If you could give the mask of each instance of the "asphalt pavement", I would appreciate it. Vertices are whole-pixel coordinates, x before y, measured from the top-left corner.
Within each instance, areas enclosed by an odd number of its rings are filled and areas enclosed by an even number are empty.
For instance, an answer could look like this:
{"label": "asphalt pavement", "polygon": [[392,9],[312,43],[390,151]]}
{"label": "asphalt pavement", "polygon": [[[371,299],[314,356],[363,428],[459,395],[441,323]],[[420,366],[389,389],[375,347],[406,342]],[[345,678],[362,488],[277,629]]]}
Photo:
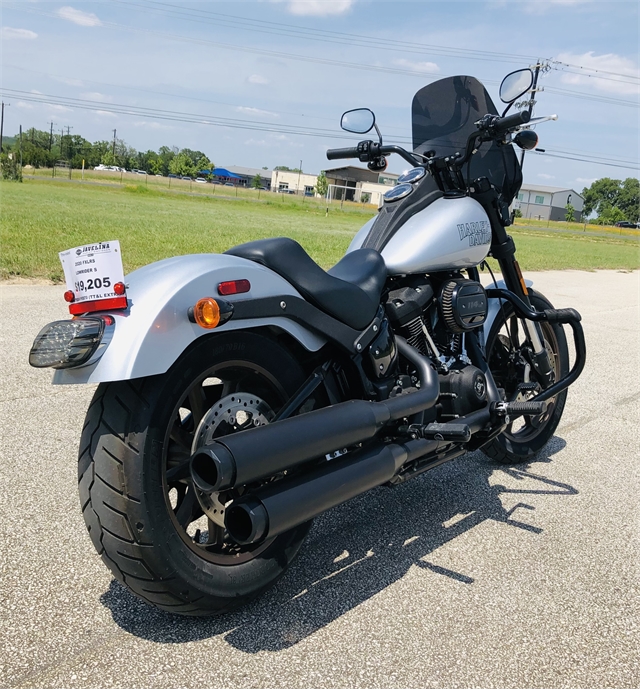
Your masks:
{"label": "asphalt pavement", "polygon": [[0,349],[2,360],[0,471],[0,687],[125,688],[275,687],[532,688],[637,688],[640,684],[639,471],[640,345],[640,273],[563,271],[527,275],[555,305],[582,311],[589,359],[582,377],[571,389],[562,423],[544,453],[533,462],[508,469],[493,465],[480,453],[467,454],[395,489],[379,488],[318,518],[296,562],[277,586],[246,608],[218,619],[179,618],[142,604],[114,580],[93,549],[80,512],[76,481],[77,446],[92,386],[52,387],[50,371],[30,369],[26,360],[32,340],[46,321],[67,317],[62,287],[0,284]]}

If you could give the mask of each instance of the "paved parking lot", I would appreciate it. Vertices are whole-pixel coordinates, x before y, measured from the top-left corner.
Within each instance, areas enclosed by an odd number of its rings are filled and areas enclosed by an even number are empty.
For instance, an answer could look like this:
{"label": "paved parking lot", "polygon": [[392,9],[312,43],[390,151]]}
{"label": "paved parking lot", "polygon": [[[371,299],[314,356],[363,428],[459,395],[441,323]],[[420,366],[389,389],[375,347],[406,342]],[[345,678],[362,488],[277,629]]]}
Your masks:
{"label": "paved parking lot", "polygon": [[221,618],[198,620],[174,617],[142,604],[114,581],[94,551],[81,518],[76,488],[76,449],[92,388],[50,386],[51,372],[29,369],[26,353],[43,323],[66,316],[61,287],[0,285],[2,371],[0,500],[0,687],[434,687],[527,688],[638,687],[640,683],[638,507],[640,500],[639,408],[640,404],[639,273],[566,271],[528,275],[557,307],[574,306],[583,313],[589,357],[584,374],[571,390],[563,420],[546,453],[528,465],[498,469],[478,453],[466,455],[396,489],[380,488],[317,519],[297,562],[276,587],[245,609]]}

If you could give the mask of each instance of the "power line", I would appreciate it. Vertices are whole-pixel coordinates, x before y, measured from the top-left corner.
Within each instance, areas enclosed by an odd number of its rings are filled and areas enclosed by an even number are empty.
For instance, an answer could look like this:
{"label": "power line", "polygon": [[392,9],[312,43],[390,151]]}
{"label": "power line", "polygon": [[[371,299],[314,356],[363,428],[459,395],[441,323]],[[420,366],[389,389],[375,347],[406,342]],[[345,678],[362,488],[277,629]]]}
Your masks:
{"label": "power line", "polygon": [[[197,113],[191,113],[111,103],[107,104],[81,99],[71,98],[46,94],[34,94],[30,92],[20,90],[3,88],[2,92],[10,94],[25,101],[42,103],[86,110],[108,112],[119,114],[200,124],[269,132],[276,133],[295,134],[325,138],[329,137],[333,138],[353,140],[353,136],[336,134],[334,130],[319,128],[306,128],[296,125],[279,124],[234,118],[214,117]],[[409,137],[395,137],[399,141],[409,142]]]}
{"label": "power line", "polygon": [[[581,72],[588,71],[594,72],[598,74],[603,74],[620,77],[632,79],[636,81],[640,80],[640,75],[636,76],[629,74],[609,71],[596,68],[562,62],[557,60],[552,62],[553,65],[558,65],[561,67],[567,67],[571,69],[577,69],[582,71],[580,72],[570,72],[568,73],[580,74]],[[553,68],[562,71],[558,67]],[[584,75],[588,77],[592,75]],[[598,77],[602,79],[606,77]],[[615,79],[612,81],[620,81]]]}
{"label": "power line", "polygon": [[[231,44],[146,29],[141,29],[122,25],[111,22],[101,22],[102,26],[109,28],[137,33],[160,36],[168,40],[240,50],[256,54],[279,58],[360,70],[419,77],[424,81],[430,82],[450,75],[443,74],[421,70],[412,70],[386,66],[356,63],[271,50],[235,44]],[[593,100],[610,104],[639,108],[640,104],[636,101],[632,101],[576,92],[571,90],[552,87],[545,87],[548,91],[569,97],[583,98],[587,97]],[[57,14],[20,6],[12,8],[25,12],[58,18]],[[486,84],[497,84],[497,80],[481,79]]]}
{"label": "power line", "polygon": [[[119,4],[142,9],[146,12],[150,11],[167,16],[176,16],[184,20],[242,29],[250,31],[274,35],[279,35],[338,44],[373,48],[377,50],[386,50],[405,53],[427,55],[443,55],[451,57],[461,57],[492,61],[514,63],[528,62],[536,59],[529,56],[435,45],[424,46],[424,44],[393,40],[380,37],[332,31],[283,23],[258,20],[201,9],[187,8],[168,3],[149,1],[143,4],[122,0],[111,0]],[[157,9],[149,6],[158,5]]]}
{"label": "power line", "polygon": [[[307,129],[293,125],[278,125],[228,118],[212,118],[199,114],[122,105],[98,103],[92,101],[39,94],[11,89],[2,89],[3,92],[9,92],[13,96],[33,102],[62,105],[74,108],[96,111],[100,110],[139,117],[143,116],[148,118],[232,128],[329,139],[344,139],[353,140],[353,136],[340,135],[331,130],[317,128]],[[576,155],[566,155],[561,151],[548,151],[542,152],[533,150],[536,154],[590,163],[636,170],[640,168],[628,160],[620,160],[609,157],[605,158],[608,162],[598,159],[598,154],[580,153]],[[397,143],[411,143],[407,137],[394,137]]]}
{"label": "power line", "polygon": [[[91,84],[119,89],[123,89],[133,91],[137,93],[146,93],[185,100],[189,100],[218,105],[223,105],[241,109],[249,106],[199,97],[154,90],[121,84],[116,84],[83,78],[82,81]],[[46,76],[50,78],[64,80],[70,78],[66,75],[55,74],[31,69],[15,65],[4,64],[2,69],[14,69],[35,74]],[[309,115],[305,113],[277,110],[264,112],[271,112],[276,115],[287,115],[331,122],[335,122],[336,118],[322,117],[315,115]]]}
{"label": "power line", "polygon": [[562,155],[545,150],[544,152],[535,150],[531,152],[541,156],[547,156],[553,158],[563,159],[589,163],[596,165],[600,165],[635,170],[640,170],[640,166],[638,165],[633,166],[626,163],[611,161],[613,162],[604,162],[597,160],[591,160],[583,157]]}

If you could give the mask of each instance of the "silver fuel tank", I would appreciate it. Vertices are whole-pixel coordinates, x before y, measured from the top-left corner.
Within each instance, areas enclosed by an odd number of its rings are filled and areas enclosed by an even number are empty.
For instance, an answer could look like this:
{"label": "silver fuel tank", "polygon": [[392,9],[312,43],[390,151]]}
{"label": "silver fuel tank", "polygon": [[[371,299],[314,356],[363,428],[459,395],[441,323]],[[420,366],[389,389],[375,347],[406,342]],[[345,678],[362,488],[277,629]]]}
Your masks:
{"label": "silver fuel tank", "polygon": [[[409,218],[395,233],[382,249],[381,253],[385,261],[389,275],[411,274],[472,267],[478,265],[488,254],[491,241],[491,229],[489,219],[482,206],[476,201],[467,196],[454,198],[441,197],[425,208]],[[347,251],[352,251],[360,247],[365,240],[373,223],[373,218],[355,236]]]}

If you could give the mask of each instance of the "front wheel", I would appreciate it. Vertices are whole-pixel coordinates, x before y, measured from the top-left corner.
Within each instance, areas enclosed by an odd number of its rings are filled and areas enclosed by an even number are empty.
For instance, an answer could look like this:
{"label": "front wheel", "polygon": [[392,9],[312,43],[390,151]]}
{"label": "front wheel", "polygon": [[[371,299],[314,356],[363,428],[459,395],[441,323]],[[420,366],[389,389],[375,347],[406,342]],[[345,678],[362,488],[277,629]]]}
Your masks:
{"label": "front wheel", "polygon": [[188,460],[196,448],[220,436],[268,423],[305,380],[303,368],[285,348],[268,338],[249,331],[202,337],[163,375],[99,385],[88,411],[81,441],[79,461],[79,488],[84,518],[95,547],[116,578],[140,598],[167,611],[191,615],[219,614],[243,604],[273,584],[286,570],[299,549],[309,529],[310,522],[258,545],[239,546],[228,539],[224,526],[224,509],[238,491],[206,495],[195,489],[188,471]]}
{"label": "front wheel", "polygon": [[[504,389],[507,401],[526,401],[542,390],[535,377],[526,355],[531,346],[521,322],[516,316],[510,303],[504,301],[486,340],[486,350],[489,367],[498,387]],[[548,401],[547,412],[537,417],[521,417],[510,423],[502,433],[482,448],[483,452],[496,462],[503,464],[514,464],[529,460],[542,450],[554,433],[560,421],[566,400],[567,389]],[[566,338],[562,325],[540,322],[542,333],[556,381],[565,376],[569,369],[569,358]],[[539,311],[553,308],[550,302],[542,295],[530,289],[529,296],[532,306]],[[529,385],[519,388],[524,382]]]}

